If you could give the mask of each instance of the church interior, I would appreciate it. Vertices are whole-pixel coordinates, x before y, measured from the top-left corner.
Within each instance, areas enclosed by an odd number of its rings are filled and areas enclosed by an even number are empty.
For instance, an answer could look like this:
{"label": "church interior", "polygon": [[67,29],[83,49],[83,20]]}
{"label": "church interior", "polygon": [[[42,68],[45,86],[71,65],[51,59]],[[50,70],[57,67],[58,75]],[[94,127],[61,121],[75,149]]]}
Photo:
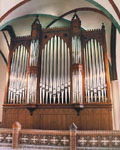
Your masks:
{"label": "church interior", "polygon": [[[13,148],[23,145],[36,145],[53,146],[52,149],[68,149],[72,150],[90,147],[106,148],[110,147],[120,147],[120,66],[120,42],[120,4],[119,0],[105,0],[104,2],[99,0],[71,0],[67,1],[61,0],[21,0],[17,1],[13,0],[9,2],[6,0],[0,0],[0,67],[1,71],[0,76],[0,124],[1,122],[0,138],[5,140],[0,140],[0,143],[12,144]],[[6,132],[6,137],[3,137]]]}

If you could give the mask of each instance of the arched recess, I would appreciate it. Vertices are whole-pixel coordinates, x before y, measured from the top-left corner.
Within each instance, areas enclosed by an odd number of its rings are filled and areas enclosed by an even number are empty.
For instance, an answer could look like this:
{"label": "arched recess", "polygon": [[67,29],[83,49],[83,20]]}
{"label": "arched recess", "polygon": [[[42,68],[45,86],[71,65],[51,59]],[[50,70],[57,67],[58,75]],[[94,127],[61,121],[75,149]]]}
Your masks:
{"label": "arched recess", "polygon": [[69,104],[70,102],[70,52],[69,48],[66,43],[63,39],[56,35],[54,35],[45,45],[42,50],[41,59],[41,64],[40,86],[40,104]]}

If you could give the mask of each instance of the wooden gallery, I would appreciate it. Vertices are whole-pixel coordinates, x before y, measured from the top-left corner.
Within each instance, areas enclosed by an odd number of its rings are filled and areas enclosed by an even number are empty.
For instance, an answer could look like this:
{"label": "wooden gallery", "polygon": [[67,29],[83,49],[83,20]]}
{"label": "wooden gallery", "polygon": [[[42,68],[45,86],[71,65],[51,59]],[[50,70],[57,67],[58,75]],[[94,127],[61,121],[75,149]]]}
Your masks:
{"label": "wooden gallery", "polygon": [[103,23],[101,29],[83,30],[81,27],[81,21],[78,15],[75,13],[72,18],[69,26],[57,28],[42,28],[42,27],[37,16],[32,25],[31,31],[31,35],[28,36],[14,37],[11,40],[8,64],[8,79],[5,91],[5,96],[3,108],[3,116],[2,127],[7,128],[11,128],[14,122],[18,120],[24,129],[36,129],[59,130],[68,130],[71,124],[75,123],[79,130],[113,130],[112,115],[112,107],[110,93],[110,80],[108,63],[105,34],[105,27]]}

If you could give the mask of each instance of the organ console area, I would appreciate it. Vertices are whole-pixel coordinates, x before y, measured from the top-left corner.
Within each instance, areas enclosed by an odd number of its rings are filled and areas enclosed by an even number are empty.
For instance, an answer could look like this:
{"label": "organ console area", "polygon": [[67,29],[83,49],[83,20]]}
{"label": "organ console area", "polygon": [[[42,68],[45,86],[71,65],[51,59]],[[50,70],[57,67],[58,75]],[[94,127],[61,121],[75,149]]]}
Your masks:
{"label": "organ console area", "polygon": [[22,128],[67,130],[73,122],[77,125],[78,129],[83,130],[112,130],[112,107],[110,95],[110,82],[107,52],[105,34],[105,27],[102,23],[101,29],[81,30],[81,21],[75,12],[68,27],[52,28],[43,29],[38,18],[36,18],[32,25],[30,36],[16,37],[12,38],[10,48],[8,68],[8,81],[6,86],[4,103],[3,108],[3,117],[2,126],[10,129],[15,121],[20,121]]}

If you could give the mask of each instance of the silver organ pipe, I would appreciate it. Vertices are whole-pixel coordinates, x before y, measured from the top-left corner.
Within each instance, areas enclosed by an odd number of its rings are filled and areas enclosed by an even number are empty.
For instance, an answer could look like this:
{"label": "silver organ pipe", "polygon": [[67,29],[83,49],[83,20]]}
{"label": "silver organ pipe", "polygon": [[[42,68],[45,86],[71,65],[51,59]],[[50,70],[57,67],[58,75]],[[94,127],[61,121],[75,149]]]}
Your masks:
{"label": "silver organ pipe", "polygon": [[105,65],[104,60],[103,47],[101,46],[102,60],[102,66],[103,70],[102,68],[103,72],[102,74],[103,78],[103,83],[104,97],[104,101],[107,101],[107,88],[105,76]]}
{"label": "silver organ pipe", "polygon": [[87,103],[94,102],[103,102],[107,101],[107,89],[106,84],[105,71],[105,67],[104,54],[102,45],[95,39],[90,39],[87,43],[84,50],[84,56],[85,74],[85,93],[86,101]]}
{"label": "silver organ pipe", "polygon": [[70,53],[68,48],[67,54],[68,62],[67,61],[68,67],[67,73],[68,85],[68,101],[70,104],[70,88],[71,84],[70,79]]}
{"label": "silver organ pipe", "polygon": [[[82,69],[78,67],[79,68],[75,68],[72,73],[72,78],[73,84],[72,82],[73,86],[73,103],[83,103],[82,84]],[[72,39],[72,62],[73,68],[75,64],[79,66],[82,66],[82,58],[81,45],[81,41],[80,36],[73,36]]]}
{"label": "silver organ pipe", "polygon": [[56,97],[56,76],[57,78],[56,73],[56,48],[57,50],[56,45],[57,47],[56,35],[54,38],[54,42],[53,45],[54,43],[53,54],[53,102],[55,105]]}
{"label": "silver organ pipe", "polygon": [[18,103],[16,104],[21,103],[19,104],[25,103],[26,95],[26,89],[27,73],[27,68],[28,58],[28,54],[27,50],[23,45],[19,45],[15,50],[13,53],[12,59],[11,61],[10,76],[8,92],[8,103],[14,103],[12,104]]}
{"label": "silver organ pipe", "polygon": [[61,40],[59,36],[58,39],[58,47],[57,60],[58,67],[57,74],[57,92],[58,102],[59,105],[60,101],[60,95],[61,91],[60,86],[60,76],[61,78],[60,74],[61,70],[60,71],[61,68],[60,67],[61,61],[59,56],[62,56],[60,55],[61,53],[61,46],[60,48],[61,44],[61,42],[60,44]]}
{"label": "silver organ pipe", "polygon": [[48,45],[46,47],[46,65],[47,63],[46,68],[46,89],[45,87],[46,93],[46,103],[48,103],[48,96],[49,88],[48,90],[49,84],[49,55],[47,55],[47,52],[49,52],[49,47],[50,49],[49,45],[50,47],[50,42],[48,42]]}
{"label": "silver organ pipe", "polygon": [[55,35],[55,36],[50,39],[47,44],[46,43],[43,49],[42,48],[41,63],[41,67],[40,84],[40,103],[45,104],[66,104],[70,103],[70,58],[69,49],[63,39],[62,39],[58,36]]}

